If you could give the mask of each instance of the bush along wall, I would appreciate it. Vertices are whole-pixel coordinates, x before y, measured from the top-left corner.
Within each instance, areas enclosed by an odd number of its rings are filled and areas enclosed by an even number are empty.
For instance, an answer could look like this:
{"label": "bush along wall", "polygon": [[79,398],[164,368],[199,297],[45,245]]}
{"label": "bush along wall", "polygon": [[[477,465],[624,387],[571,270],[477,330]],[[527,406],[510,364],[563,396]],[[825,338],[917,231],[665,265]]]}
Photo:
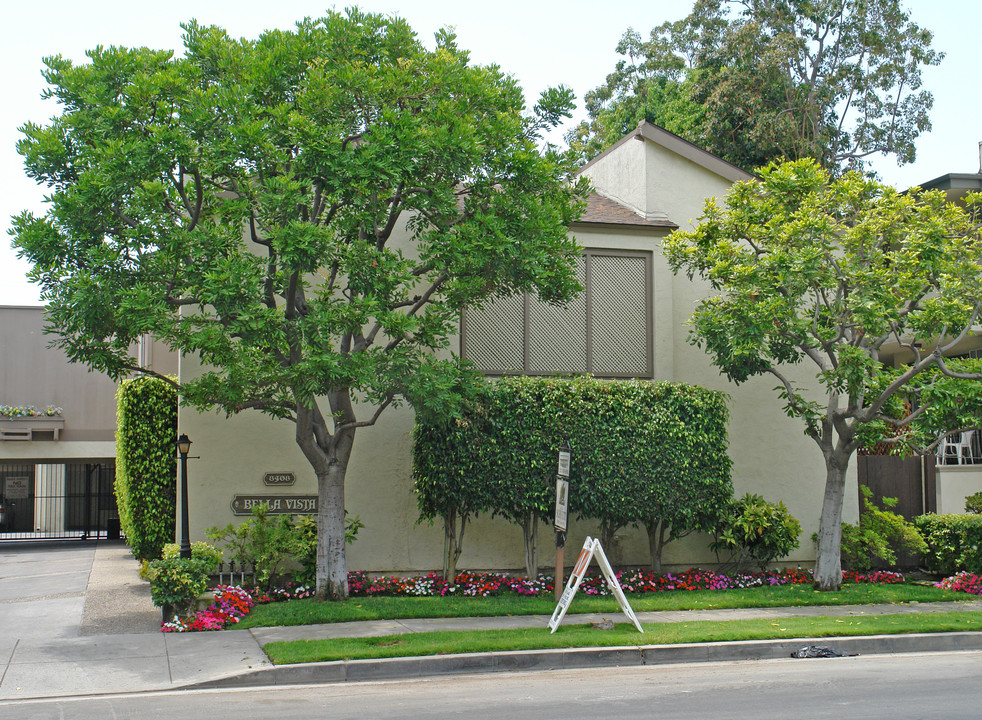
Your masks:
{"label": "bush along wall", "polygon": [[[461,520],[483,512],[502,516],[522,526],[526,543],[526,571],[535,578],[535,529],[540,518],[550,518],[554,512],[556,460],[559,445],[567,438],[572,446],[570,513],[600,521],[605,547],[618,529],[631,525],[648,529],[652,569],[659,573],[663,544],[694,531],[711,531],[726,511],[732,492],[726,434],[727,410],[723,393],[678,383],[600,380],[588,377],[570,379],[513,377],[490,383],[462,417],[446,422],[418,420],[414,435],[413,472],[421,520],[457,518],[459,531]],[[452,538],[447,532],[447,548],[455,541],[443,570],[454,570],[460,547],[460,533]]]}
{"label": "bush along wall", "polygon": [[949,576],[961,571],[982,575],[982,514],[948,514],[940,515],[931,513],[914,518],[914,524],[923,536],[928,548],[925,558],[925,564],[928,570],[939,575]]}
{"label": "bush along wall", "polygon": [[116,473],[115,487],[121,525],[134,556],[141,560],[160,559],[163,545],[174,541],[176,505],[176,455],[175,444],[178,400],[175,388],[162,379],[144,376],[123,382],[117,392]]}

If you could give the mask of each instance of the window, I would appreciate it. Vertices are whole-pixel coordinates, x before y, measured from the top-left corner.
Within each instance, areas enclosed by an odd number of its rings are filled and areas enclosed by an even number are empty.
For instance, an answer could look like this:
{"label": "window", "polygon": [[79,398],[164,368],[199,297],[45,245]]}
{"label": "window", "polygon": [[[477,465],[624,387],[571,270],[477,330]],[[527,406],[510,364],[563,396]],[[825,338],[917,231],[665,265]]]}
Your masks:
{"label": "window", "polygon": [[653,377],[652,338],[652,259],[650,252],[586,250],[578,263],[578,278],[585,291],[565,307],[554,307],[527,295],[498,299],[479,308],[468,309],[462,316],[461,353],[486,374],[495,375],[519,373],[537,375],[589,373],[601,377]]}

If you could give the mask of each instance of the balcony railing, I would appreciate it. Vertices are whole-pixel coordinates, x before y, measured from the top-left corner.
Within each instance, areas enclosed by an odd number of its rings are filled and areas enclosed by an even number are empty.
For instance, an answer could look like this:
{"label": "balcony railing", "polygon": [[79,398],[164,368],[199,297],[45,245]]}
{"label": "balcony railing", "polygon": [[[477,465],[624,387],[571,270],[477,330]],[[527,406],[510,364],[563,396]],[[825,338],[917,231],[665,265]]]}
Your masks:
{"label": "balcony railing", "polygon": [[974,429],[951,434],[945,437],[937,447],[937,464],[946,466],[955,465],[971,465],[982,464],[982,429]]}

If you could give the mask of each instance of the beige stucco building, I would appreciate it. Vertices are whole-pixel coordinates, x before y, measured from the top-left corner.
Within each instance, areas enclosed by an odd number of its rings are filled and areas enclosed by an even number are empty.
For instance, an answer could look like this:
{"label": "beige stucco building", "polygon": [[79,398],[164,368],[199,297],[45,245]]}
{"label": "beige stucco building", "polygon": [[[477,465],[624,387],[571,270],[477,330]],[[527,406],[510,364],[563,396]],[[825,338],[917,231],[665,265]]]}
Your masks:
{"label": "beige stucco building", "polygon": [[[724,195],[733,182],[751,177],[745,172],[651,124],[644,124],[581,169],[597,190],[584,216],[569,229],[585,252],[580,268],[586,296],[560,311],[519,299],[467,316],[455,348],[491,375],[501,372],[587,371],[605,377],[636,377],[698,384],[727,392],[732,397],[729,439],[736,493],[757,492],[772,501],[783,500],[804,527],[800,547],[787,561],[807,564],[815,558],[811,535],[817,528],[825,477],[824,464],[818,449],[796,421],[786,418],[771,379],[756,379],[737,388],[718,374],[702,351],[688,343],[685,321],[707,288],[672,273],[661,254],[661,241],[674,227],[692,228],[707,198]],[[256,497],[316,495],[315,475],[295,444],[293,424],[247,412],[232,417],[180,408],[179,429],[193,440],[189,477],[191,538],[203,539],[205,528],[243,520],[239,513]],[[442,566],[443,528],[418,523],[410,469],[412,410],[389,408],[374,427],[359,429],[346,481],[346,509],[365,524],[348,553],[349,569],[404,573],[432,570]],[[518,569],[523,563],[522,529],[503,521],[480,518],[467,528],[459,569]],[[665,565],[684,567],[713,563],[705,537],[693,537],[665,548]],[[648,560],[644,531],[626,530],[609,553],[617,563],[644,565]],[[572,518],[568,546],[579,547],[585,535],[598,532],[594,522]],[[848,522],[857,519],[856,473],[852,469],[844,517]],[[193,360],[181,360],[180,375],[188,378],[197,371]],[[547,539],[541,553],[544,565],[550,565]],[[549,539],[551,527],[541,526],[540,537]],[[271,484],[293,479],[293,485]]]}

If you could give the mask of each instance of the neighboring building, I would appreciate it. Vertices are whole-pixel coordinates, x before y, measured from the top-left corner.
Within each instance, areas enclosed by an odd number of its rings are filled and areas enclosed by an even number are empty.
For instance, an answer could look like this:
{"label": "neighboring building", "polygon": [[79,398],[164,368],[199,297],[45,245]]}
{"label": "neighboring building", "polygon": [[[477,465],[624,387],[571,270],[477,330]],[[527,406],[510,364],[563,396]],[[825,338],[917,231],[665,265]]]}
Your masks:
{"label": "neighboring building", "polygon": [[[584,249],[579,276],[587,291],[566,309],[552,308],[519,296],[464,314],[459,350],[489,375],[508,373],[590,372],[600,377],[632,377],[697,384],[725,391],[732,397],[729,439],[736,493],[757,492],[772,501],[783,500],[803,526],[800,547],[788,561],[805,564],[815,558],[811,535],[817,528],[825,482],[824,462],[815,443],[804,435],[800,422],[787,418],[769,378],[758,378],[739,386],[728,383],[710,363],[705,353],[687,342],[686,320],[708,288],[673,274],[661,254],[661,241],[674,227],[692,228],[707,198],[724,195],[732,184],[751,175],[654,125],[645,123],[581,169],[597,189],[584,216],[569,229]],[[180,408],[178,427],[194,441],[189,472],[191,539],[203,538],[205,528],[243,520],[235,513],[260,496],[315,496],[316,485],[312,470],[295,444],[293,424],[249,412],[230,417]],[[412,410],[388,408],[374,427],[359,429],[347,475],[346,507],[366,524],[348,550],[349,568],[385,572],[415,572],[441,567],[442,528],[418,524],[410,470]],[[504,521],[481,518],[468,526],[459,568],[514,569],[522,566],[522,531]],[[684,567],[715,562],[704,536],[668,545],[664,563]],[[616,562],[643,565],[649,560],[644,531],[627,530],[610,551]],[[586,534],[597,534],[594,523],[572,519],[568,546],[578,547]],[[858,515],[855,469],[850,475],[844,519],[854,522]],[[183,357],[179,375],[190,378],[197,371],[196,359]],[[814,380],[804,367],[799,378],[804,384]],[[290,486],[272,484],[296,479]]]}
{"label": "neighboring building", "polygon": [[[961,513],[965,511],[965,500],[967,496],[982,490],[982,426],[976,429],[958,433],[945,439],[938,448],[936,463],[925,464],[922,475],[923,510],[941,513]],[[945,193],[948,201],[963,204],[967,194],[982,192],[982,172],[976,173],[950,173],[921,184],[922,190],[939,190]],[[966,340],[957,356],[979,358],[982,354],[978,336]],[[916,473],[909,469],[906,474],[913,474],[912,490],[917,493]],[[980,165],[982,165],[982,143],[980,143]],[[909,358],[898,358],[903,362]]]}
{"label": "neighboring building", "polygon": [[[11,407],[60,408],[59,415],[36,417],[0,417],[0,506],[4,507],[0,524],[0,539],[75,537],[110,530],[116,517],[112,489],[115,476],[115,383],[103,375],[89,370],[85,365],[70,363],[61,350],[49,347],[52,337],[44,333],[44,307],[0,307],[0,405]],[[160,358],[176,373],[176,359],[158,351]],[[148,344],[139,353],[148,366],[152,346]]]}

